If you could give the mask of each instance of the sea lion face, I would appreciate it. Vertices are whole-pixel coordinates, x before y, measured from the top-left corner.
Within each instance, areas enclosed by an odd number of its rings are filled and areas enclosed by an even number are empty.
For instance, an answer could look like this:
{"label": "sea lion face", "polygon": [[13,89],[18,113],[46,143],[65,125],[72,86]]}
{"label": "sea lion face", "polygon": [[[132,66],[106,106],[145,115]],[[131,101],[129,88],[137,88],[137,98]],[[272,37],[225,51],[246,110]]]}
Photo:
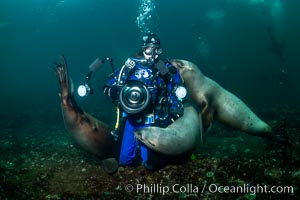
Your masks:
{"label": "sea lion face", "polygon": [[137,131],[136,130],[135,135],[137,138],[138,139],[144,143],[148,146],[154,148],[158,146],[158,139],[162,134],[160,128],[150,127],[149,128],[145,128]]}
{"label": "sea lion face", "polygon": [[183,60],[172,60],[171,62],[173,66],[175,66],[179,72],[188,91],[189,96],[195,101],[197,105],[201,108],[205,107],[207,104],[207,98],[209,98],[209,94],[211,91],[211,84],[207,84],[207,77],[204,76],[196,65],[191,62]]}

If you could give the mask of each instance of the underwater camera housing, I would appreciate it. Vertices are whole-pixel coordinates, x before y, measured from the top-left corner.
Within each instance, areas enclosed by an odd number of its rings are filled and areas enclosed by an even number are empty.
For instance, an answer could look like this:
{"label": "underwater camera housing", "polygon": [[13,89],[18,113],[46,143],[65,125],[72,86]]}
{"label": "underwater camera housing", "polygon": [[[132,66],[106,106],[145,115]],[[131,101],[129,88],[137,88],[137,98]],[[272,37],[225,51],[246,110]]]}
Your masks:
{"label": "underwater camera housing", "polygon": [[138,113],[144,110],[148,105],[150,101],[150,93],[148,88],[142,83],[138,81],[131,81],[123,86],[121,89],[119,97],[119,101],[121,106],[127,113],[134,114]]}

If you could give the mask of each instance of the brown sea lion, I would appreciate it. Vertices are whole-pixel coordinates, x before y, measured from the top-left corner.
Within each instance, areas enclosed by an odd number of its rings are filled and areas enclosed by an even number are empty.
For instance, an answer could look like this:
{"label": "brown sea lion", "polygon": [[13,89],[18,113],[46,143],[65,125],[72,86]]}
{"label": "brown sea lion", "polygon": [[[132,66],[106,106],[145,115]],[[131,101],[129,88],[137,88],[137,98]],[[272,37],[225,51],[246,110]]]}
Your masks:
{"label": "brown sea lion", "polygon": [[214,119],[220,122],[247,133],[254,135],[263,136],[267,136],[271,135],[272,130],[270,126],[260,119],[244,102],[234,95],[222,87],[217,83],[211,79],[203,75],[197,66],[193,63],[188,61],[182,60],[173,60],[171,63],[178,69],[185,84],[187,88],[188,92],[190,96],[201,109],[201,114],[203,122],[203,127],[205,131],[211,124]]}
{"label": "brown sea lion", "polygon": [[53,68],[60,84],[61,92],[60,90],[61,105],[64,122],[66,128],[73,139],[77,143],[85,150],[98,156],[99,158],[104,159],[102,163],[106,166],[107,165],[111,170],[115,170],[117,166],[116,160],[109,158],[112,156],[113,148],[113,138],[110,132],[111,130],[108,125],[96,119],[92,116],[82,110],[76,103],[73,94],[72,87],[73,87],[70,77],[69,79],[67,64],[65,58],[61,55],[61,63],[57,65]]}

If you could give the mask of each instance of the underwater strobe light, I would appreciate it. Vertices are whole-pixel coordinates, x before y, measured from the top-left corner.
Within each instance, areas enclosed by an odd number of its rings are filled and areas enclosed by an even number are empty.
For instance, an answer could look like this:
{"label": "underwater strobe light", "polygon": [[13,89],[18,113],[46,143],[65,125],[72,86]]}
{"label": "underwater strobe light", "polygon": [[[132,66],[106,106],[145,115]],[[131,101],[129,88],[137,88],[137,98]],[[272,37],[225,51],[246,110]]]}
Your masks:
{"label": "underwater strobe light", "polygon": [[182,99],[181,100],[185,98],[187,94],[187,91],[185,87],[181,86],[180,86],[175,89],[175,93],[178,99]]}
{"label": "underwater strobe light", "polygon": [[93,90],[89,84],[82,84],[84,85],[80,85],[77,90],[78,95],[81,97],[88,96],[92,94],[93,92]]}

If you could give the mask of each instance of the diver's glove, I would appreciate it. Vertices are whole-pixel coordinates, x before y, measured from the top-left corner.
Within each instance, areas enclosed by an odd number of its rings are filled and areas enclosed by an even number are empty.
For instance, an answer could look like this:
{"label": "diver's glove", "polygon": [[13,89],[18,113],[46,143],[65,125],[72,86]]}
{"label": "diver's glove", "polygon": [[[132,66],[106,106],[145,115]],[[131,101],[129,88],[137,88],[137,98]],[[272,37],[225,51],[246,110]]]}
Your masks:
{"label": "diver's glove", "polygon": [[170,118],[172,122],[173,122],[182,116],[184,112],[184,108],[182,103],[180,102],[178,102],[174,104],[173,103],[170,109]]}

